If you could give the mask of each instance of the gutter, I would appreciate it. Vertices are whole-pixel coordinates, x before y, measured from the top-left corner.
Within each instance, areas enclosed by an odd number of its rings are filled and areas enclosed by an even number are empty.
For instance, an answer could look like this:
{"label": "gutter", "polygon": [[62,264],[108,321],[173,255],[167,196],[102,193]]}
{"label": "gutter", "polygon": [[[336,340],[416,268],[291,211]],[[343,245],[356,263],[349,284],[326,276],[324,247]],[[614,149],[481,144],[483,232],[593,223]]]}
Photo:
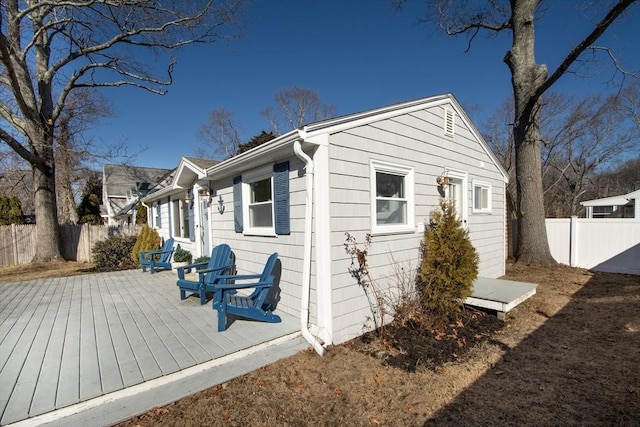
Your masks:
{"label": "gutter", "polygon": [[293,146],[296,156],[305,162],[307,184],[306,189],[305,218],[304,247],[303,261],[301,307],[301,331],[303,336],[313,347],[318,354],[322,356],[326,355],[326,350],[317,338],[310,333],[309,326],[309,309],[310,297],[312,234],[312,222],[314,167],[313,160],[302,150],[300,140],[296,140]]}

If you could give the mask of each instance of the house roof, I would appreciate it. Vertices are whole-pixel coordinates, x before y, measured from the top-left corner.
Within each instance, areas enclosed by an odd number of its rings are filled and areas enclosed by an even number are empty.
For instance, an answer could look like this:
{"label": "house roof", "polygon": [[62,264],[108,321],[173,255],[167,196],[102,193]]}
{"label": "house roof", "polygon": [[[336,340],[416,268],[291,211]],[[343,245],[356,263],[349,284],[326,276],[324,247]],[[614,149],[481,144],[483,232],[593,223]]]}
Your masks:
{"label": "house roof", "polygon": [[218,163],[220,163],[220,161],[216,160],[207,159],[192,157],[184,157],[184,158],[192,163],[196,166],[202,169],[206,169]]}
{"label": "house roof", "polygon": [[614,196],[604,198],[596,199],[580,202],[581,206],[622,206],[627,204],[630,200],[635,199],[640,199],[640,189],[624,195]]}
{"label": "house roof", "polygon": [[143,167],[123,165],[105,164],[103,167],[103,187],[107,197],[115,197],[119,196],[126,197],[129,191],[141,191],[146,192],[153,186],[161,181],[171,170],[167,169]]}
{"label": "house roof", "polygon": [[181,192],[187,190],[192,186],[194,182],[207,179],[207,168],[211,167],[219,163],[219,161],[190,157],[182,157],[178,167],[169,175],[173,178],[170,180],[166,180],[157,186],[142,199],[143,202],[151,202],[159,199],[165,196]]}
{"label": "house roof", "polygon": [[271,161],[275,161],[280,155],[283,149],[290,147],[296,141],[300,141],[303,147],[326,143],[322,136],[342,131],[386,119],[417,111],[426,108],[446,104],[451,104],[463,121],[475,136],[501,173],[505,182],[507,183],[509,175],[490,149],[485,140],[452,94],[448,93],[435,96],[413,100],[363,112],[356,113],[314,123],[309,124],[289,132],[268,142],[239,155],[208,168],[206,172],[210,178],[217,179],[232,175],[244,170],[262,165]]}

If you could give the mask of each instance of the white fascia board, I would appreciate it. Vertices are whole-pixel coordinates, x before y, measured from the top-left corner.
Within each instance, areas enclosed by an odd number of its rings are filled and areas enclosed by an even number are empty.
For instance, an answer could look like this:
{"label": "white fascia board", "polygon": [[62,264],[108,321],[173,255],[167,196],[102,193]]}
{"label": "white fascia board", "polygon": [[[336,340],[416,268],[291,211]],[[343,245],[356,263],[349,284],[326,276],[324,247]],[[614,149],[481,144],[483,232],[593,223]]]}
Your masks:
{"label": "white fascia board", "polygon": [[629,199],[624,196],[613,196],[608,198],[597,199],[581,202],[579,203],[583,206],[618,206],[627,204]]}
{"label": "white fascia board", "polygon": [[333,119],[308,125],[302,128],[309,138],[318,133],[327,133],[331,134],[372,123],[378,121],[417,111],[422,109],[447,103],[454,97],[450,94],[446,94],[427,98],[425,98],[385,107],[360,113],[353,114]]}
{"label": "white fascia board", "polygon": [[458,113],[462,120],[470,130],[482,147],[485,152],[492,160],[495,166],[496,166],[503,176],[504,183],[507,184],[509,181],[509,175],[488,145],[474,124],[469,118],[455,98],[456,97],[451,96],[451,101],[457,113]]}
{"label": "white fascia board", "polygon": [[303,140],[300,131],[296,129],[288,133],[239,155],[206,169],[206,177],[213,179],[220,179],[228,176],[241,174],[244,171],[264,165],[268,163],[282,158],[284,153],[293,152],[292,145],[297,140]]}

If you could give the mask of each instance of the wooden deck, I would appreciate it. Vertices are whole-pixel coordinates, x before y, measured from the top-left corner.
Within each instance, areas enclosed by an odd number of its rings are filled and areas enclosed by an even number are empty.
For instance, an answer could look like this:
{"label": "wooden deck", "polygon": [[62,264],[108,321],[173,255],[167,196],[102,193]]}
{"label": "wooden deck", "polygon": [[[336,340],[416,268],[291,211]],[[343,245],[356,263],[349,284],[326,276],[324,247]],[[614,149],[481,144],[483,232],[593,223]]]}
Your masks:
{"label": "wooden deck", "polygon": [[296,332],[299,328],[297,319],[280,312],[283,322],[275,325],[236,319],[224,333],[218,333],[216,314],[209,304],[201,306],[198,298],[193,297],[181,302],[173,273],[166,271],[151,275],[137,270],[22,282],[0,285],[0,424],[5,425],[79,403],[187,369]]}
{"label": "wooden deck", "polygon": [[506,313],[527,299],[535,295],[537,286],[536,284],[521,282],[500,279],[482,278],[480,277],[474,282],[472,295],[465,300],[465,304],[496,311],[498,317],[504,321]]}

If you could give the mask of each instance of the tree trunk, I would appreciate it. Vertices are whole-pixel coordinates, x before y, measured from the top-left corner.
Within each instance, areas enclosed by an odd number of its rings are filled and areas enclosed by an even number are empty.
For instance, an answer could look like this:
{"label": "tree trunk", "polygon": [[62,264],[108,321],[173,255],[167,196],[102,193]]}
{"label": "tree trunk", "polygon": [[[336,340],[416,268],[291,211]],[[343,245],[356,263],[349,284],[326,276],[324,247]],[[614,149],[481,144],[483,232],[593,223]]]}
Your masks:
{"label": "tree trunk", "polygon": [[534,45],[535,35],[533,22],[534,14],[539,0],[511,0],[512,6],[513,46],[504,59],[511,70],[515,104],[514,134],[517,186],[516,210],[518,221],[518,245],[516,257],[518,263],[555,264],[550,252],[546,229],[542,180],[539,122],[540,97],[535,94],[547,78],[547,70],[545,66],[536,64],[534,54]]}
{"label": "tree trunk", "polygon": [[36,236],[38,243],[36,246],[36,254],[31,262],[41,262],[55,260],[62,260],[60,249],[60,242],[56,203],[55,184],[54,173],[45,173],[33,165],[33,176],[35,200],[36,230]]}

